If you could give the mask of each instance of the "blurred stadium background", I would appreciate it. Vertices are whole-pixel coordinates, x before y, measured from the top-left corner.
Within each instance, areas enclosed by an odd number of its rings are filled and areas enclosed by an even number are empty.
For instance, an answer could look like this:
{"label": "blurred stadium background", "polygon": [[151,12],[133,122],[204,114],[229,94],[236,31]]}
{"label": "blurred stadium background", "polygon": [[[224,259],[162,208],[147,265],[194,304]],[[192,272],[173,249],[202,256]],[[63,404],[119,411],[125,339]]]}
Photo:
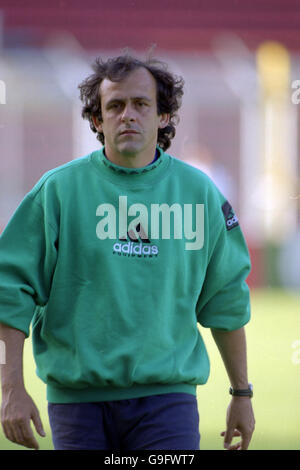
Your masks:
{"label": "blurred stadium background", "polygon": [[[0,0],[0,233],[25,194],[46,171],[97,148],[99,143],[86,122],[80,118],[81,108],[77,86],[91,71],[90,66],[96,56],[107,57],[121,53],[125,47],[143,58],[153,46],[153,55],[169,63],[170,69],[185,79],[185,92],[177,133],[169,153],[183,159],[208,173],[231,202],[239,218],[248,243],[253,267],[248,280],[253,298],[253,319],[249,327],[249,375],[260,392],[256,399],[258,413],[257,432],[251,448],[287,448],[300,449],[300,320],[300,149],[299,134],[300,100],[300,8],[298,0],[172,0],[84,0],[53,0],[49,2],[34,0]],[[221,448],[218,438],[205,441],[205,433],[217,433],[219,415],[216,410],[220,409],[222,427],[225,417],[224,402],[227,380],[209,336],[204,331],[211,354],[212,375],[208,385],[199,391],[199,407],[205,400],[204,411],[208,414],[201,430],[205,448]],[[43,385],[35,379],[30,350],[26,356],[25,369],[29,391],[36,390],[36,400],[47,417]],[[0,431],[0,449],[13,448],[4,438]]]}

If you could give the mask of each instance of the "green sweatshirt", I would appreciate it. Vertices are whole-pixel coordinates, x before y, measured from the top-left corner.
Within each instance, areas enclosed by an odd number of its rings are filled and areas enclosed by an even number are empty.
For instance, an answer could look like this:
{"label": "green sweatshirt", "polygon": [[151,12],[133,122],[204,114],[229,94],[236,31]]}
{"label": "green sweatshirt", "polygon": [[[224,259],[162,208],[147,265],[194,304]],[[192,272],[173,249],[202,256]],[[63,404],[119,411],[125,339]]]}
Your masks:
{"label": "green sweatshirt", "polygon": [[147,167],[132,169],[118,166],[107,160],[102,149],[47,172],[21,202],[0,238],[0,321],[24,332],[28,338],[32,328],[33,351],[38,375],[47,385],[47,397],[50,402],[59,403],[116,400],[172,392],[196,393],[196,386],[207,381],[210,367],[208,355],[197,324],[211,328],[234,330],[246,324],[250,319],[249,291],[246,281],[250,268],[249,255],[237,218],[230,205],[206,174],[160,150],[160,157]]}

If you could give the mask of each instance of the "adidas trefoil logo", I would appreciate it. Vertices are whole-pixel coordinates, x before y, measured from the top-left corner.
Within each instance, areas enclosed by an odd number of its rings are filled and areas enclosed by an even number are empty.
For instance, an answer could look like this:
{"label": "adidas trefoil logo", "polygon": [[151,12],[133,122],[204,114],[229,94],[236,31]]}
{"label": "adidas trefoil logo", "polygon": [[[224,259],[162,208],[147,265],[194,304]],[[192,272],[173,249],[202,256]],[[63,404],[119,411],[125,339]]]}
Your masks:
{"label": "adidas trefoil logo", "polygon": [[116,254],[125,256],[152,257],[157,257],[159,252],[157,245],[151,244],[151,242],[148,238],[143,228],[140,223],[135,227],[135,230],[131,229],[127,234],[127,239],[121,239],[113,245],[113,254]]}

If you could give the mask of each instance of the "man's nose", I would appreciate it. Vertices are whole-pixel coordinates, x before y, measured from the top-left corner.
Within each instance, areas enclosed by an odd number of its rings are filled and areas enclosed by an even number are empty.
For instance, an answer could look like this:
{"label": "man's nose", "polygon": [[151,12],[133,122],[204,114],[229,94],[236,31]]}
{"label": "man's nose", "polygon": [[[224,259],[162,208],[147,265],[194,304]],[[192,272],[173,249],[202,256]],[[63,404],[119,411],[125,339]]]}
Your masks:
{"label": "man's nose", "polygon": [[130,122],[135,121],[135,112],[132,106],[133,105],[128,104],[124,106],[124,108],[121,117],[122,122]]}

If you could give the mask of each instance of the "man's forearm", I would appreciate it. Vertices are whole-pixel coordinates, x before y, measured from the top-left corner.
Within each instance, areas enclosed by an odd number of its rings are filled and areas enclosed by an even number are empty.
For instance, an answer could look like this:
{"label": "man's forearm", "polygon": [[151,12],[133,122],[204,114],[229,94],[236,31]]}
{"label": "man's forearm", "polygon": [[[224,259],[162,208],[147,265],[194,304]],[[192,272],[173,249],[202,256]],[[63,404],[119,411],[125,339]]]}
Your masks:
{"label": "man's forearm", "polygon": [[0,323],[0,340],[4,341],[5,349],[5,364],[1,364],[1,377],[2,391],[5,392],[13,388],[20,387],[24,387],[23,372],[23,351],[25,338],[25,334],[21,331]]}
{"label": "man's forearm", "polygon": [[211,329],[212,334],[216,344],[220,352],[232,387],[236,389],[244,389],[248,388],[247,358],[246,336],[244,328],[232,331],[226,331],[214,329]]}

